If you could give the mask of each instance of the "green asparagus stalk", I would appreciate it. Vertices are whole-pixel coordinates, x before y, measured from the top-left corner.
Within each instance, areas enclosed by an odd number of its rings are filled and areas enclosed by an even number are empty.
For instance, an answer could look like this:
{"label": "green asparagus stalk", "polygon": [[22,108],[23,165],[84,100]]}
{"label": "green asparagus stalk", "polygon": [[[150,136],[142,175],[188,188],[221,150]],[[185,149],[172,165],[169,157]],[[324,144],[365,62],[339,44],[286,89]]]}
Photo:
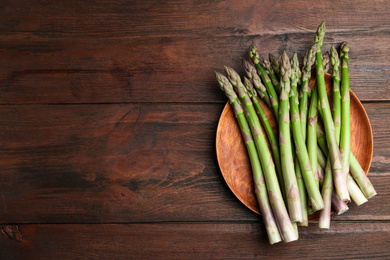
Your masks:
{"label": "green asparagus stalk", "polygon": [[299,103],[300,109],[300,115],[302,134],[305,141],[306,141],[307,120],[308,106],[308,98],[310,90],[309,83],[311,75],[311,68],[315,61],[315,58],[317,46],[315,43],[306,54],[304,58],[302,70],[302,78],[301,95]]}
{"label": "green asparagus stalk", "polygon": [[294,241],[298,239],[298,236],[289,217],[286,207],[284,203],[277,176],[274,163],[270,152],[267,145],[267,141],[263,132],[258,118],[252,103],[249,97],[246,93],[246,90],[242,83],[239,75],[231,68],[225,66],[225,71],[227,74],[230,82],[236,90],[244,108],[244,112],[248,114],[247,118],[253,137],[260,160],[264,174],[272,209],[282,237],[283,241],[288,242]]}
{"label": "green asparagus stalk", "polygon": [[277,77],[272,67],[270,62],[268,60],[264,60],[262,63],[262,65],[264,68],[269,77],[270,78],[276,92],[279,97],[281,90],[281,89],[278,78]]}
{"label": "green asparagus stalk", "polygon": [[290,217],[293,222],[301,222],[303,218],[302,213],[302,209],[297,181],[294,169],[291,138],[290,129],[289,100],[288,96],[290,89],[290,83],[291,67],[287,56],[287,61],[284,62],[281,68],[281,90],[279,108],[279,140],[281,156],[281,162],[286,191],[288,195],[287,203]]}
{"label": "green asparagus stalk", "polygon": [[278,96],[272,83],[268,75],[265,70],[260,63],[259,59],[259,55],[257,50],[257,46],[254,42],[250,47],[249,51],[249,55],[253,62],[266,88],[270,98],[271,99],[272,109],[278,121],[279,104],[278,97]]}
{"label": "green asparagus stalk", "polygon": [[322,60],[322,52],[321,50],[323,39],[325,32],[325,23],[323,22],[319,27],[317,31],[316,38],[316,43],[320,44],[317,49],[316,58],[316,66],[317,82],[319,98],[321,105],[322,115],[325,131],[327,143],[329,150],[333,175],[335,186],[336,191],[341,200],[345,201],[349,201],[350,199],[346,182],[346,178],[344,173],[343,166],[341,160],[340,151],[337,144],[334,131],[334,125],[327,95],[325,81],[324,70]]}
{"label": "green asparagus stalk", "polygon": [[342,164],[344,171],[345,179],[349,170],[350,144],[351,143],[350,116],[350,100],[349,77],[348,63],[349,55],[348,56],[349,48],[347,42],[343,42],[340,47],[341,49],[340,57],[341,59],[341,75],[342,73],[341,82],[341,95],[342,99],[341,104],[341,124],[340,147]]}
{"label": "green asparagus stalk", "polygon": [[274,159],[275,165],[281,187],[283,198],[287,198],[285,189],[284,188],[284,184],[282,170],[281,166],[280,157],[279,145],[276,137],[274,133],[271,125],[257,97],[257,94],[255,89],[251,82],[248,78],[244,77],[244,85],[246,89],[248,94],[251,99],[259,118],[268,138]]}
{"label": "green asparagus stalk", "polygon": [[[340,108],[341,104],[340,100],[339,83],[339,62],[338,55],[333,46],[331,46],[331,51],[330,55],[325,56],[323,64],[329,64],[329,60],[325,60],[327,56],[329,58],[333,67],[333,76],[332,74],[333,82],[333,89],[332,87],[333,95],[333,122],[335,127],[334,131],[337,144],[339,143],[340,129],[340,116],[341,110]],[[325,229],[329,229],[330,225],[331,206],[332,202],[333,186],[333,180],[332,171],[330,165],[331,164],[330,159],[329,152],[328,157],[326,162],[325,175],[324,181],[322,189],[322,194],[324,201],[325,206],[323,211],[320,213],[319,222],[319,227]],[[323,161],[322,157],[320,161]]]}
{"label": "green asparagus stalk", "polygon": [[371,182],[367,176],[359,163],[354,155],[351,150],[350,157],[350,172],[353,177],[359,186],[366,198],[368,199],[376,195],[377,194]]}
{"label": "green asparagus stalk", "polygon": [[322,229],[329,229],[330,225],[331,213],[332,200],[333,186],[333,179],[331,166],[330,159],[328,159],[325,168],[325,174],[322,188],[321,192],[324,202],[324,209],[320,212],[319,221],[319,227]]}
{"label": "green asparagus stalk", "polygon": [[273,70],[277,78],[280,78],[280,66],[281,62],[277,57],[270,53],[269,56],[269,60],[271,64]]}
{"label": "green asparagus stalk", "polygon": [[266,89],[264,85],[263,85],[255,67],[249,62],[244,59],[243,60],[243,66],[247,76],[251,81],[255,88],[259,96],[266,104],[270,109],[271,107],[271,101]]}
{"label": "green asparagus stalk", "polygon": [[267,193],[264,177],[261,166],[260,161],[249,127],[239,100],[230,83],[227,78],[220,73],[215,72],[217,79],[222,90],[226,95],[233,110],[241,131],[249,157],[251,165],[255,188],[255,192],[258,202],[262,218],[265,225],[270,245],[282,241],[275,219],[272,212]]}
{"label": "green asparagus stalk", "polygon": [[307,148],[310,161],[312,167],[314,172],[314,176],[316,181],[317,186],[319,189],[319,176],[317,164],[317,123],[318,111],[317,107],[318,101],[317,88],[314,88],[312,92],[309,110],[308,114],[307,135]]}
{"label": "green asparagus stalk", "polygon": [[330,57],[331,59],[331,63],[333,68],[333,72],[332,76],[333,80],[333,85],[332,89],[333,97],[333,117],[335,132],[336,140],[338,144],[339,142],[340,133],[341,125],[341,106],[340,85],[340,71],[339,69],[340,63],[337,51],[336,50],[332,44],[331,49]]}
{"label": "green asparagus stalk", "polygon": [[299,163],[298,158],[295,153],[294,159],[294,163],[295,171],[298,187],[300,200],[301,200],[302,215],[302,221],[297,224],[300,226],[308,226],[308,209],[307,194],[306,189],[302,175],[302,174]]}
{"label": "green asparagus stalk", "polygon": [[[289,96],[290,98],[290,112],[292,129],[294,140],[295,147],[303,177],[308,194],[308,199],[314,211],[322,210],[323,206],[323,202],[320,191],[317,187],[315,179],[313,170],[311,166],[307,149],[302,135],[300,118],[299,115],[299,110],[297,88],[297,76],[296,71],[300,68],[297,68],[297,64],[298,63],[294,62],[291,77],[291,92]],[[289,66],[287,53],[286,55],[285,51],[282,56],[282,60],[281,73],[283,77],[283,71],[287,70]]]}

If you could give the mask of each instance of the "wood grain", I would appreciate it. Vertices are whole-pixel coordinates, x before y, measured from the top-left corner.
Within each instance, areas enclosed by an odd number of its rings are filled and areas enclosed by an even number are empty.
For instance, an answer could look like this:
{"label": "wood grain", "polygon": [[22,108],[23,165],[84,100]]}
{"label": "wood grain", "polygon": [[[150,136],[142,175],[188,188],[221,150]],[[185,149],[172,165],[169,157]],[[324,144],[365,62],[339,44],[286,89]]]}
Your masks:
{"label": "wood grain", "polygon": [[[63,225],[21,225],[20,229],[24,237],[24,242],[18,243],[1,236],[0,241],[2,248],[0,255],[1,259],[84,259],[220,259],[317,259],[388,259],[390,255],[390,243],[388,239],[390,235],[390,224],[381,222],[375,223],[360,223],[338,222],[332,224],[332,229],[328,231],[320,230],[313,226],[300,229],[300,240],[289,244],[277,244],[270,246],[267,241],[265,230],[261,223],[236,223],[170,224],[139,224]],[[323,246],[325,245],[339,245],[337,246]]]}
{"label": "wood grain", "polygon": [[[177,221],[250,220],[259,219],[237,200],[225,184],[218,166],[215,153],[215,135],[223,104],[140,104],[53,105],[10,105],[0,106],[0,166],[2,170],[0,177],[0,223],[80,223]],[[345,216],[359,220],[390,219],[390,210],[385,205],[390,204],[387,187],[390,183],[388,168],[390,155],[387,145],[390,135],[388,130],[390,105],[386,103],[367,103],[365,107],[373,126],[375,147],[370,176],[380,194],[355,212]]]}
{"label": "wood grain", "polygon": [[[62,3],[54,6],[46,1],[34,1],[33,7],[24,0],[8,3],[7,8],[0,9],[0,57],[0,104],[53,103],[107,103],[142,102],[224,102],[224,97],[218,90],[213,70],[222,70],[222,65],[228,65],[242,72],[241,61],[252,41],[258,43],[262,60],[269,53],[280,54],[284,49],[290,54],[297,52],[301,60],[314,41],[314,33],[322,18],[327,21],[327,31],[323,50],[329,49],[331,44],[338,46],[342,41],[348,41],[350,45],[351,88],[362,101],[390,100],[389,88],[390,64],[387,58],[390,54],[386,44],[390,39],[389,19],[386,10],[387,3],[375,1],[364,11],[345,2],[337,3],[299,1],[304,8],[294,8],[286,15],[280,11],[280,6],[293,6],[285,1],[275,4],[272,0],[261,3],[244,0],[239,9],[229,7],[230,1],[212,1],[195,8],[192,2],[156,1],[140,4],[134,1],[128,3],[96,1],[91,8],[75,2]],[[335,15],[346,5],[350,11],[335,19]],[[235,13],[236,19],[230,19],[228,13]],[[370,11],[376,15],[366,16]]]}

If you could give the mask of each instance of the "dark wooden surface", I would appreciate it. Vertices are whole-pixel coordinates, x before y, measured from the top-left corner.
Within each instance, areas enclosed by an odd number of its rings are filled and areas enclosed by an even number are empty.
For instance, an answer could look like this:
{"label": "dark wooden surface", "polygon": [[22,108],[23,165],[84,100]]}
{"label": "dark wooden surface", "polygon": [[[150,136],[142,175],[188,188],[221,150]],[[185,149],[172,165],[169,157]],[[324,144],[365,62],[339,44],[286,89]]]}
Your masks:
{"label": "dark wooden surface", "polygon": [[[0,259],[293,259],[390,259],[390,88],[389,84],[390,68],[390,1],[138,1],[37,1],[16,0],[0,2],[0,196]],[[360,207],[352,205],[350,211],[340,216],[332,216],[331,230],[319,230],[315,222],[300,231],[300,238],[297,242],[270,246],[260,217],[241,204],[228,188],[221,175],[215,153],[215,136],[218,119],[227,100],[217,86],[213,71],[228,65],[242,73],[241,60],[250,44],[256,41],[262,55],[298,52],[300,60],[313,41],[315,30],[322,20],[326,20],[327,30],[324,49],[345,40],[350,44],[350,76],[351,88],[362,102],[368,114],[373,130],[374,152],[369,175],[379,194]]]}

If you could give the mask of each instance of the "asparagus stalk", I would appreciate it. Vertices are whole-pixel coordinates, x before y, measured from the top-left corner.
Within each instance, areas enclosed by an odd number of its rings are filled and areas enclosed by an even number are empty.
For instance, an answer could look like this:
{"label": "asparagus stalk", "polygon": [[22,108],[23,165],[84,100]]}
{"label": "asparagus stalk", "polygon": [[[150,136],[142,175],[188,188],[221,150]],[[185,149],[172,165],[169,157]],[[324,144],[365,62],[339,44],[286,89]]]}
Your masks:
{"label": "asparagus stalk", "polygon": [[279,104],[278,97],[274,87],[268,75],[265,70],[260,63],[259,59],[259,55],[257,50],[257,46],[254,42],[250,47],[249,52],[250,57],[252,60],[260,76],[264,83],[271,100],[272,109],[278,121]]}
{"label": "asparagus stalk", "polygon": [[[293,134],[295,147],[306,188],[307,189],[309,202],[315,212],[323,208],[323,201],[319,190],[317,187],[312,167],[310,163],[308,152],[302,135],[300,119],[299,114],[298,97],[297,90],[297,76],[296,72],[298,69],[297,62],[293,62],[294,69],[292,69],[291,80],[290,106],[290,110],[292,130]],[[282,56],[282,63],[281,72],[283,77],[283,71],[288,69],[289,66],[288,61],[288,55],[284,52]]]}
{"label": "asparagus stalk", "polygon": [[288,96],[290,89],[290,83],[291,67],[287,56],[287,60],[282,58],[283,62],[281,69],[281,90],[279,108],[279,140],[281,156],[281,162],[286,191],[288,195],[287,203],[290,217],[293,222],[301,222],[303,218],[302,213],[302,209],[297,181],[294,170],[293,156],[291,146],[292,148],[290,129],[289,100]]}
{"label": "asparagus stalk", "polygon": [[284,186],[282,170],[281,166],[280,157],[279,145],[270,123],[257,97],[257,93],[249,79],[245,77],[244,80],[244,85],[246,89],[248,94],[251,99],[259,118],[268,138],[274,159],[276,169],[281,187],[283,198],[287,198],[286,193]]}
{"label": "asparagus stalk", "polygon": [[309,111],[308,113],[307,136],[307,148],[310,161],[311,165],[313,169],[314,175],[318,189],[319,187],[319,176],[317,164],[317,126],[318,108],[317,110],[318,99],[317,88],[314,88],[312,92]]}
{"label": "asparagus stalk", "polygon": [[321,50],[323,39],[325,32],[325,23],[323,22],[319,27],[317,31],[316,38],[316,42],[320,45],[317,49],[316,56],[316,66],[317,82],[319,98],[321,105],[322,115],[325,131],[327,143],[329,150],[331,161],[334,182],[336,191],[341,200],[345,201],[349,201],[350,199],[346,182],[346,178],[344,172],[339,149],[336,140],[334,130],[334,125],[327,95],[325,81],[323,64],[322,63],[322,52]]}
{"label": "asparagus stalk", "polygon": [[332,44],[331,49],[330,57],[331,59],[331,63],[333,67],[333,72],[332,76],[333,80],[333,85],[332,89],[333,97],[333,118],[335,131],[336,141],[339,142],[340,133],[341,125],[341,106],[340,85],[340,71],[339,69],[340,63],[337,51],[336,50]]}
{"label": "asparagus stalk", "polygon": [[280,95],[281,89],[278,78],[277,77],[272,67],[270,62],[268,60],[264,60],[262,63],[262,65],[266,71],[266,72],[271,80],[272,83],[277,94],[278,95]]}
{"label": "asparagus stalk", "polygon": [[367,176],[359,163],[354,155],[351,150],[350,157],[350,172],[353,177],[359,186],[366,198],[368,199],[376,195],[377,194],[371,182]]}
{"label": "asparagus stalk", "polygon": [[349,170],[350,145],[351,141],[350,122],[350,100],[349,77],[348,64],[349,54],[348,56],[349,48],[347,42],[343,42],[340,47],[341,49],[340,57],[341,59],[341,75],[342,73],[341,82],[341,95],[342,99],[341,104],[341,124],[340,147],[342,164],[344,171],[345,179]]}
{"label": "asparagus stalk", "polygon": [[248,114],[247,118],[253,137],[260,160],[264,174],[272,209],[282,237],[283,241],[288,242],[294,241],[298,239],[298,235],[295,230],[292,223],[289,218],[288,212],[284,203],[277,176],[274,163],[270,152],[267,145],[267,141],[264,134],[252,103],[249,97],[246,93],[246,90],[242,83],[239,75],[231,68],[225,66],[225,71],[227,74],[230,82],[235,88],[244,108],[244,112]]}
{"label": "asparagus stalk", "polygon": [[261,167],[260,161],[257,152],[249,127],[239,100],[230,83],[226,77],[219,73],[215,72],[217,79],[222,90],[226,95],[233,110],[240,128],[246,147],[249,157],[251,165],[255,188],[255,193],[259,204],[260,212],[264,222],[270,245],[282,241],[275,219],[272,212],[268,197],[263,173]]}
{"label": "asparagus stalk", "polygon": [[273,70],[277,78],[280,78],[280,66],[281,62],[277,57],[270,53],[269,56],[269,60],[271,64]]}
{"label": "asparagus stalk", "polygon": [[306,141],[306,131],[308,107],[308,98],[310,90],[309,83],[311,75],[311,68],[315,61],[315,57],[317,46],[315,43],[306,54],[303,63],[302,74],[302,78],[301,95],[299,103],[300,109],[300,115],[302,134],[305,141]]}
{"label": "asparagus stalk", "polygon": [[262,100],[266,103],[269,108],[271,108],[271,101],[266,89],[264,85],[263,85],[259,76],[257,73],[256,68],[249,62],[244,59],[243,60],[243,66],[247,76],[252,82],[255,87],[256,90]]}
{"label": "asparagus stalk", "polygon": [[295,153],[294,159],[294,163],[295,171],[298,187],[300,200],[301,200],[302,217],[302,221],[297,224],[300,226],[308,226],[308,211],[307,194],[306,189],[302,175],[302,174],[299,163],[298,158]]}
{"label": "asparagus stalk", "polygon": [[[340,127],[341,119],[340,121],[341,107],[339,87],[339,61],[337,52],[333,46],[331,46],[331,51],[330,56],[324,56],[329,58],[333,67],[333,76],[332,74],[333,82],[333,89],[332,87],[333,95],[333,115],[334,131],[337,144],[339,143],[340,131]],[[324,201],[325,206],[323,211],[320,213],[319,222],[319,227],[322,228],[329,229],[330,225],[330,219],[332,199],[333,189],[333,182],[332,171],[330,165],[330,157],[328,152],[328,157],[326,163],[325,177],[322,189],[322,194]],[[323,61],[323,65],[325,63],[329,64],[329,60],[327,61]],[[333,200],[336,201],[337,199]]]}

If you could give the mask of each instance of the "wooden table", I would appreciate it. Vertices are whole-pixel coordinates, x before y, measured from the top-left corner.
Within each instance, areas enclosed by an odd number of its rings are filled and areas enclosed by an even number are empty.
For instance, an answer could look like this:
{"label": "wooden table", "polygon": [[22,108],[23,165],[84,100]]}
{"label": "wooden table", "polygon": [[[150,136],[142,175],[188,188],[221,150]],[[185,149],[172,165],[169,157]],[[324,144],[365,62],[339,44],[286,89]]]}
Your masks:
{"label": "wooden table", "polygon": [[[0,11],[0,221],[4,235],[0,233],[0,259],[255,259],[390,259],[390,130],[390,47],[390,1],[104,1],[71,1],[15,0],[1,2]],[[300,230],[300,239],[294,243],[269,246],[261,217],[242,205],[227,186],[220,172],[215,153],[215,137],[218,120],[226,101],[215,80],[214,70],[221,71],[226,64],[243,73],[241,61],[252,41],[258,44],[263,59],[268,53],[279,54],[285,49],[290,55],[296,51],[301,59],[313,42],[315,30],[323,19],[328,27],[323,49],[348,41],[350,45],[350,76],[351,88],[363,103],[371,122],[374,140],[374,152],[369,175],[379,194],[360,207],[352,205],[347,213],[333,217],[330,230],[320,230],[315,222]]]}

